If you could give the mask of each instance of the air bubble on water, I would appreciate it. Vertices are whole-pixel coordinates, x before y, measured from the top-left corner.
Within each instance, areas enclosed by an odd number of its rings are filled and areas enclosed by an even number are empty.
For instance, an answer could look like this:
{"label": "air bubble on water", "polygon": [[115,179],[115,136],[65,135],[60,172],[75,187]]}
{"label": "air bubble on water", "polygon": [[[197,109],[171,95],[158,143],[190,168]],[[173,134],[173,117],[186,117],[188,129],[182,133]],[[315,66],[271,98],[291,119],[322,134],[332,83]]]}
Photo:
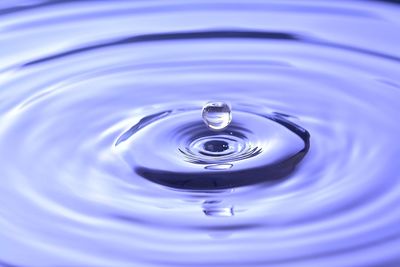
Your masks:
{"label": "air bubble on water", "polygon": [[230,123],[232,119],[232,114],[230,105],[224,102],[214,101],[216,102],[209,102],[205,104],[202,110],[202,117],[204,122],[207,126],[210,129],[216,131],[220,131],[226,128]]}

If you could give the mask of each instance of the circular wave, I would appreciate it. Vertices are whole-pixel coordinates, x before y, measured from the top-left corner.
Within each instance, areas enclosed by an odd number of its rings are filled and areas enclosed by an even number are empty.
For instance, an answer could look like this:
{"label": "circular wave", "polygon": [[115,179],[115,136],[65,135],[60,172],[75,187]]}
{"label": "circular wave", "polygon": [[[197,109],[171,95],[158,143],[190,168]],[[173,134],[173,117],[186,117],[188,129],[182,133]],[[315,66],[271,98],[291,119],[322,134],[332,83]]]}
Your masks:
{"label": "circular wave", "polygon": [[154,113],[144,118],[120,136],[116,143],[121,154],[136,173],[152,181],[175,188],[199,190],[222,189],[281,179],[290,174],[309,149],[309,132],[278,115],[259,114],[241,111],[235,111],[235,121],[223,131],[217,133],[209,130],[200,120],[200,110],[181,109]]}
{"label": "circular wave", "polygon": [[[374,1],[303,2],[295,1],[171,1],[167,4],[156,1],[39,1],[0,2],[0,180],[0,266],[168,266],[379,267],[399,266],[400,216],[394,209],[400,202],[400,182],[396,164],[400,156],[398,119],[400,95],[398,34],[399,10],[397,5]],[[224,131],[211,132],[202,121],[201,110],[204,103],[216,99],[232,103],[233,121]]]}

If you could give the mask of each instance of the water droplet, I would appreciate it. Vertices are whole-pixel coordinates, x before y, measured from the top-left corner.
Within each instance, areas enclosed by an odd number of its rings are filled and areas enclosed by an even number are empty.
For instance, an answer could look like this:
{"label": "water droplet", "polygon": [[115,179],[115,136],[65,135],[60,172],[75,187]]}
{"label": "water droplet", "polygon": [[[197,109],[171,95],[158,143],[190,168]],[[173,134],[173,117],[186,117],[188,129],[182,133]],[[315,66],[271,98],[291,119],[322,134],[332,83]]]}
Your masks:
{"label": "water droplet", "polygon": [[203,120],[209,129],[216,131],[220,131],[226,128],[230,123],[232,119],[231,108],[227,103],[223,102],[209,102],[203,107],[202,112],[202,116]]}
{"label": "water droplet", "polygon": [[234,210],[233,206],[224,204],[223,205],[222,201],[214,200],[210,200],[212,201],[205,201],[203,204],[203,213],[208,216],[215,217],[229,217],[234,216]]}

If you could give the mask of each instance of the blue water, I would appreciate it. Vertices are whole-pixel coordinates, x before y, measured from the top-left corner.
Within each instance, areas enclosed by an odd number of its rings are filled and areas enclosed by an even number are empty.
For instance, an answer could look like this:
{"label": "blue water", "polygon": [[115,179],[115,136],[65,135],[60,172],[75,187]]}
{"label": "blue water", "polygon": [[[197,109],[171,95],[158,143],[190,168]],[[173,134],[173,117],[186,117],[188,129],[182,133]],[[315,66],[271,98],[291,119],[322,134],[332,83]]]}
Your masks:
{"label": "blue water", "polygon": [[[4,0],[0,5],[0,266],[11,267],[122,267],[126,266],[155,267],[163,266],[180,267],[226,266],[249,267],[400,267],[400,142],[399,116],[400,112],[400,6],[393,1],[224,1],[177,0],[163,1],[78,1]],[[232,122],[225,128],[214,132],[203,123],[202,107],[210,101],[225,101],[232,109]]]}

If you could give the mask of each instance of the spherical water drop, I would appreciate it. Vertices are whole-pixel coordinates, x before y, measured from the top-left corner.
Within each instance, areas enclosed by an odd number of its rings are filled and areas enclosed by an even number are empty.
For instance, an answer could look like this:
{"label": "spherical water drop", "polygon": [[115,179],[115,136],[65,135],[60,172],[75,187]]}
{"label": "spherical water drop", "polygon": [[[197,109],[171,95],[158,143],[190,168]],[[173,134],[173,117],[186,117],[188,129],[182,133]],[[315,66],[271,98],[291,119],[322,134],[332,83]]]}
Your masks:
{"label": "spherical water drop", "polygon": [[202,116],[203,120],[209,129],[216,131],[220,131],[226,128],[230,123],[232,119],[231,108],[227,103],[223,102],[209,102],[203,107],[202,112]]}

